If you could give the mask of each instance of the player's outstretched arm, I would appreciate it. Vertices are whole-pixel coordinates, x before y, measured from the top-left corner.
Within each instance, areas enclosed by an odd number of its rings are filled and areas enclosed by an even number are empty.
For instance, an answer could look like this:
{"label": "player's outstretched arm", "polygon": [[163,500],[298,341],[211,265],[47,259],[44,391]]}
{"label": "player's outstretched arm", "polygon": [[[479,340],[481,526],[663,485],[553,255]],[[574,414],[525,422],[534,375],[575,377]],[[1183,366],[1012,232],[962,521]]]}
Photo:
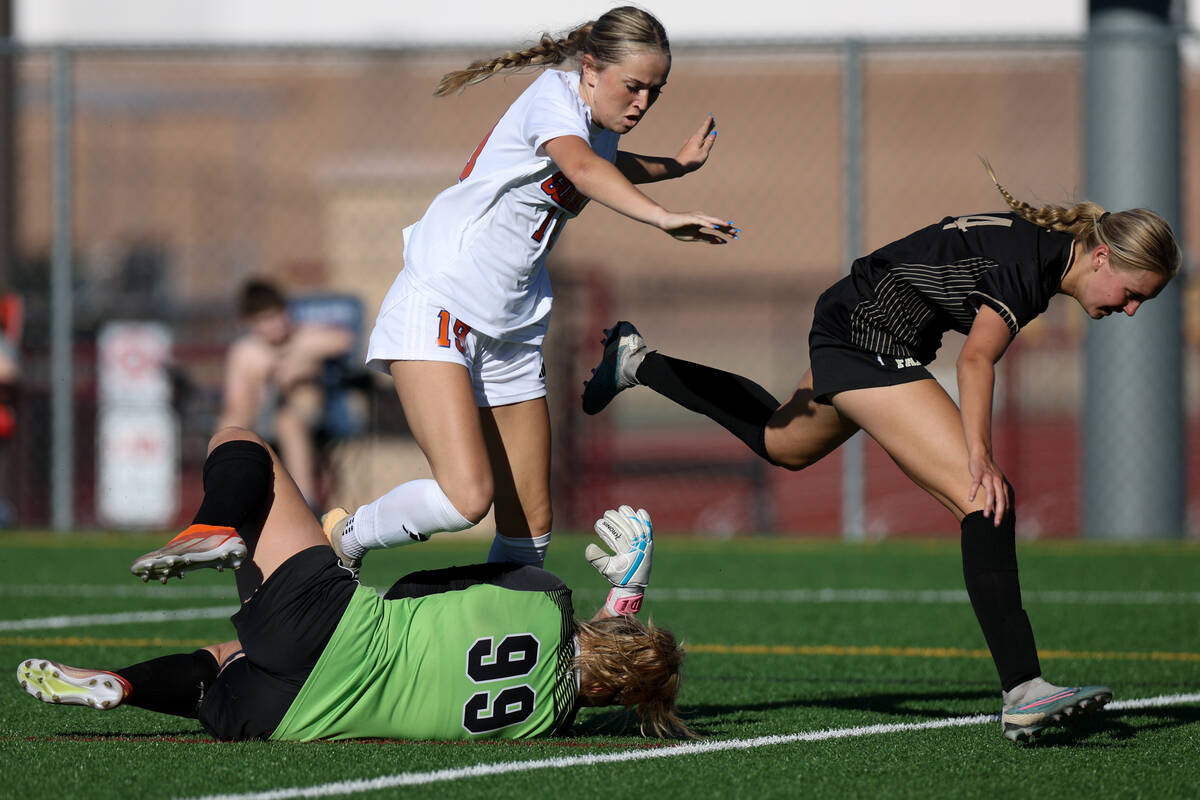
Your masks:
{"label": "player's outstretched arm", "polygon": [[699,169],[705,164],[715,144],[717,135],[715,119],[710,114],[700,126],[686,141],[676,156],[670,157],[646,156],[623,151],[618,152],[615,164],[622,174],[634,184],[646,183],[677,178]]}
{"label": "player's outstretched arm", "polygon": [[680,241],[724,244],[730,238],[738,238],[740,230],[731,222],[699,212],[680,213],[668,211],[642,192],[612,163],[596,154],[584,139],[571,135],[565,135],[547,141],[544,146],[547,153],[577,189],[585,195],[615,211],[636,220],[656,227]]}
{"label": "player's outstretched arm", "polygon": [[607,510],[593,528],[612,552],[611,555],[595,544],[588,544],[584,556],[612,586],[605,603],[592,619],[636,614],[640,607],[652,568],[653,544],[653,531],[650,516],[644,509],[636,510],[626,504],[615,510]]}

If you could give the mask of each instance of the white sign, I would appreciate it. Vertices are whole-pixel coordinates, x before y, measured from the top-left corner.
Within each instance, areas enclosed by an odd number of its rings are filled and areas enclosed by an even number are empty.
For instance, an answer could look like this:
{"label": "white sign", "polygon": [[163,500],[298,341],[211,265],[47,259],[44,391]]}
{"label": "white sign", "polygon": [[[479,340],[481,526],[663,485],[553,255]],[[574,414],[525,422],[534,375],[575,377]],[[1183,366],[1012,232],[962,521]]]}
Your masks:
{"label": "white sign", "polygon": [[171,351],[171,334],[163,324],[152,322],[114,322],[103,325],[97,341],[99,401],[100,406],[111,404],[168,405],[171,399],[171,386],[166,370]]}
{"label": "white sign", "polygon": [[97,340],[98,390],[96,515],[102,522],[119,527],[164,527],[173,523],[179,506],[179,425],[171,404],[171,385],[166,369],[171,357],[171,333],[163,323],[125,321],[108,323],[102,329]]}
{"label": "white sign", "polygon": [[98,420],[96,510],[98,518],[108,524],[119,527],[164,527],[174,522],[179,506],[179,432],[175,413],[168,407],[115,406],[101,409]]}

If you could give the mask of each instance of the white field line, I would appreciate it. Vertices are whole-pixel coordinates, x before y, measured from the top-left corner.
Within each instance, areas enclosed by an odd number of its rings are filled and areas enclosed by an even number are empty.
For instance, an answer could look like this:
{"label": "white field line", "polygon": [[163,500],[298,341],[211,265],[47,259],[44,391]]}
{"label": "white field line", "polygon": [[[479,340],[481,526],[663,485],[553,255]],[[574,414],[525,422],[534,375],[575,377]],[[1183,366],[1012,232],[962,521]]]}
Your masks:
{"label": "white field line", "polygon": [[[961,604],[969,601],[965,590],[921,590],[809,588],[787,589],[655,588],[650,591],[651,598],[668,601],[816,604],[846,603],[851,604]],[[21,597],[78,597],[82,598],[131,597],[152,597],[160,588],[165,599],[199,598],[232,599],[235,593],[231,586],[188,586],[152,587],[140,586],[13,584],[0,584],[0,596]],[[1023,592],[1023,599],[1030,603],[1078,605],[1200,605],[1200,592],[1136,591],[1101,591],[1034,590]],[[597,593],[585,589],[575,594],[584,595]]]}
{"label": "white field line", "polygon": [[30,584],[0,584],[0,596],[11,597],[115,598],[135,597],[155,599],[158,592],[163,599],[212,599],[231,600],[236,598],[236,589],[232,586],[181,586],[175,585],[164,587],[158,584],[144,584],[132,581],[130,585]]}
{"label": "white field line", "polygon": [[[288,798],[312,798],[361,793],[398,787],[442,783],[456,780],[545,769],[559,769],[684,756],[735,750],[748,750],[791,743],[820,741],[913,731],[961,727],[999,722],[999,715],[993,714],[952,718],[916,723],[891,723],[851,728],[829,729],[785,735],[768,736],[745,739],[718,740],[648,749],[643,748],[601,754],[478,764],[467,767],[391,775],[371,779],[351,780],[305,787],[295,787],[239,794],[208,795],[196,800],[284,800]],[[1200,693],[1161,696],[1110,703],[1107,709],[1118,710],[1171,706],[1200,702]]]}
{"label": "white field line", "polygon": [[[876,604],[910,603],[921,604],[959,604],[969,602],[966,590],[831,589],[728,589],[652,588],[647,593],[649,599],[674,601],[817,604],[847,603]],[[1022,592],[1022,599],[1028,603],[1099,605],[1200,605],[1200,592],[1130,591],[1085,591],[1035,590]]]}
{"label": "white field line", "polygon": [[237,605],[229,606],[153,611],[141,611],[105,614],[42,617],[0,621],[0,631],[39,630],[106,625],[119,625],[139,623],[162,623],[202,619],[228,618],[237,611]]}

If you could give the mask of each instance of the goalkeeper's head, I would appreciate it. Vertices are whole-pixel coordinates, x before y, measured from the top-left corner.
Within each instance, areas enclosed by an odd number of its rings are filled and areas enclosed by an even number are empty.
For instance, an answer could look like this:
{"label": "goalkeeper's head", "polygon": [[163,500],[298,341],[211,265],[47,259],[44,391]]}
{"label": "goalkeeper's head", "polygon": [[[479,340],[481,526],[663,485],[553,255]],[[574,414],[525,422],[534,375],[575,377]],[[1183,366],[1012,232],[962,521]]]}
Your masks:
{"label": "goalkeeper's head", "polygon": [[663,737],[699,738],[682,720],[675,705],[681,679],[680,671],[684,656],[684,649],[670,630],[644,623],[632,616],[616,616],[578,623],[579,652],[574,665],[580,670],[581,704],[590,706],[617,705],[635,709],[640,718],[642,733]]}

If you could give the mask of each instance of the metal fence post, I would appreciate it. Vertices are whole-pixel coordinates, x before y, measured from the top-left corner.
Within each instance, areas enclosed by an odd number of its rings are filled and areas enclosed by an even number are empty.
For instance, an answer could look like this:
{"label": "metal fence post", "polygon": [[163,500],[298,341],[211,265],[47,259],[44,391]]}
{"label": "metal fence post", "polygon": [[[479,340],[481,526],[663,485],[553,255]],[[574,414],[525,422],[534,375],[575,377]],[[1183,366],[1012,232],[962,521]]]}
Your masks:
{"label": "metal fence post", "polygon": [[51,523],[54,530],[61,532],[69,531],[74,523],[74,434],[73,413],[74,397],[72,251],[73,247],[72,220],[73,56],[67,47],[61,46],[55,49],[51,104],[53,116],[52,195],[53,242],[52,246],[50,323],[51,433]]}
{"label": "metal fence post", "polygon": [[[1088,326],[1085,360],[1083,500],[1084,534],[1096,538],[1138,539],[1182,536],[1185,522],[1185,480],[1181,294],[1177,280],[1132,320],[1121,315]],[[1169,1],[1092,0],[1086,75],[1085,122],[1088,197],[1113,211],[1139,207],[1156,210],[1180,233],[1180,58],[1176,32],[1169,19]]]}
{"label": "metal fence post", "polygon": [[[844,44],[843,89],[844,244],[847,269],[858,255],[861,239],[862,216],[861,212],[862,108],[862,57],[863,45],[860,40],[848,39]],[[843,538],[848,541],[862,541],[866,536],[864,434],[858,432],[842,445],[841,515]]]}

